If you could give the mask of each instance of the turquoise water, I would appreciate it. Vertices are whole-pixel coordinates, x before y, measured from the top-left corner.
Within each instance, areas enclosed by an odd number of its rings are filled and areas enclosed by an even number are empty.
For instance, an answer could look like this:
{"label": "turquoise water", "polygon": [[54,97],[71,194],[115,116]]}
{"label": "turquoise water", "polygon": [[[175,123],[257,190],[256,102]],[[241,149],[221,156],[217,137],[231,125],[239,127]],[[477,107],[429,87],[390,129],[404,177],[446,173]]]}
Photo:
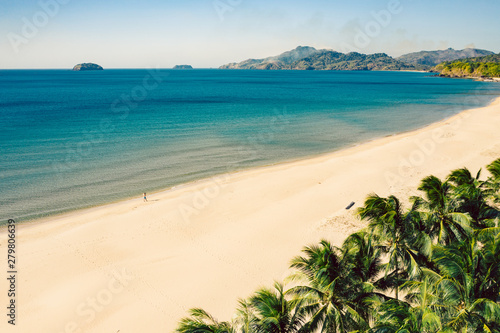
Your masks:
{"label": "turquoise water", "polygon": [[289,71],[157,70],[108,70],[97,72],[76,72],[61,70],[0,70],[0,222],[12,218],[23,221],[136,196],[217,174],[309,156],[335,150],[374,138],[417,128],[470,108],[487,104],[500,94],[500,84],[432,77],[424,73]]}

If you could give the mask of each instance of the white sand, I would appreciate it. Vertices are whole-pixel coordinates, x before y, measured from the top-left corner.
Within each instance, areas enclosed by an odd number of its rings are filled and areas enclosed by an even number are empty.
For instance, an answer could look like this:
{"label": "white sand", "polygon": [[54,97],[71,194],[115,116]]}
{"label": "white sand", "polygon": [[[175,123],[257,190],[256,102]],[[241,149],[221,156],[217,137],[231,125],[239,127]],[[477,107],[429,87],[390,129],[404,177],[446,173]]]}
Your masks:
{"label": "white sand", "polygon": [[[474,172],[500,156],[500,98],[488,107],[467,111],[450,119],[413,132],[380,139],[352,148],[311,159],[252,170],[200,182],[150,196],[148,204],[136,199],[92,209],[80,211],[34,223],[18,225],[18,309],[17,325],[13,327],[6,323],[7,282],[5,278],[0,279],[0,295],[2,301],[1,332],[119,332],[171,332],[190,307],[203,307],[221,320],[231,319],[238,297],[248,297],[257,287],[272,284],[273,279],[281,280],[286,276],[289,261],[305,245],[326,237],[338,246],[349,233],[364,225],[351,217],[351,211],[360,206],[368,193],[375,192],[381,195],[395,194],[404,199],[412,193],[422,177],[432,174],[443,177],[451,170],[466,166]],[[6,229],[2,228],[0,234],[0,256],[6,257]],[[353,200],[357,204],[348,212],[344,209]]]}

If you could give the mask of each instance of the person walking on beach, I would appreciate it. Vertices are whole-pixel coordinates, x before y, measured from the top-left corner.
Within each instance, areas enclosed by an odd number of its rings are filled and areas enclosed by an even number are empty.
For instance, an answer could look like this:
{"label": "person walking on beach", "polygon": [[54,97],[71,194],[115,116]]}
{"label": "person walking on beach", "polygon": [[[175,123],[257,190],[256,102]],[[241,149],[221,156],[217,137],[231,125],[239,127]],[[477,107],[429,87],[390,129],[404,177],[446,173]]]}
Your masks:
{"label": "person walking on beach", "polygon": [[144,203],[145,202],[147,202],[148,201],[146,195],[145,191],[143,194]]}

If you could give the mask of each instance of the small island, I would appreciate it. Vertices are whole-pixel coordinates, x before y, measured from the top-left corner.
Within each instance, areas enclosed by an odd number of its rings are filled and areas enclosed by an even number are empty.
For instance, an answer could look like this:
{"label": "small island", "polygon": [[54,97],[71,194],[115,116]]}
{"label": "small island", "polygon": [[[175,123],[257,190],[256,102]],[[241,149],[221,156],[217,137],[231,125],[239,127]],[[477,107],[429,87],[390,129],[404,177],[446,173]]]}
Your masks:
{"label": "small island", "polygon": [[192,69],[194,68],[190,65],[177,65],[172,68],[174,69]]}
{"label": "small island", "polygon": [[80,63],[82,64],[77,64],[77,65],[73,67],[73,71],[85,71],[98,70],[102,70],[104,69],[100,66],[96,64],[92,63]]}

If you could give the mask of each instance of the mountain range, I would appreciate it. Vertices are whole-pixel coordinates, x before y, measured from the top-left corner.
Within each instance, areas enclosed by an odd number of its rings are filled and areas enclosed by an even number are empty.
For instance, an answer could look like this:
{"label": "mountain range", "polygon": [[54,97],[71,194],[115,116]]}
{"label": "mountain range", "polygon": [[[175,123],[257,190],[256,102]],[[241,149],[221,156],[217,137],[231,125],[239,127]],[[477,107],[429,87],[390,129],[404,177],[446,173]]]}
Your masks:
{"label": "mountain range", "polygon": [[449,61],[453,61],[459,59],[485,56],[494,54],[494,52],[489,51],[480,49],[468,48],[461,50],[456,50],[449,48],[445,50],[429,51],[423,51],[405,54],[395,59],[406,63],[414,65],[435,66],[443,62]]}
{"label": "mountain range", "polygon": [[391,57],[384,53],[366,54],[351,52],[346,54],[331,50],[323,49],[317,49],[307,46],[299,46],[296,48],[278,55],[260,59],[250,59],[237,63],[232,63],[220,66],[221,69],[250,69],[273,70],[375,70],[430,70],[438,64],[444,61],[451,61],[464,58],[491,55],[495,53],[484,50],[468,48],[463,50],[457,50],[451,49],[436,51],[424,51],[406,54],[396,58]]}
{"label": "mountain range", "polygon": [[255,69],[278,70],[290,69],[299,70],[403,70],[412,70],[416,68],[412,65],[409,65],[399,61],[383,53],[380,53],[368,55],[355,52],[345,54],[331,50],[322,49],[318,50],[313,47],[305,46],[298,46],[297,48],[283,53],[282,54],[261,59],[249,59],[239,63],[232,63],[221,66],[220,69]]}

